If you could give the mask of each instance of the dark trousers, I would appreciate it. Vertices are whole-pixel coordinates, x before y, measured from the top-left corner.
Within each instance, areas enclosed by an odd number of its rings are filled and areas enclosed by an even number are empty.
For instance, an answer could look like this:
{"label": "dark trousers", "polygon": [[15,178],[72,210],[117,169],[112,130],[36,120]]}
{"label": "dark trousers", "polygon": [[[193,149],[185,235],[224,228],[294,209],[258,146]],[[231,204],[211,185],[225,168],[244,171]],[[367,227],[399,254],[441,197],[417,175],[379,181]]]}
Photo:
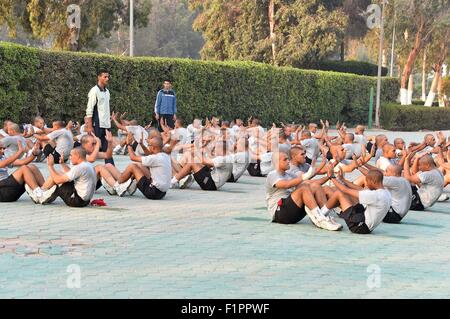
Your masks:
{"label": "dark trousers", "polygon": [[[173,129],[175,125],[173,117],[175,116],[172,114],[160,114],[160,121],[162,120],[166,125]],[[158,130],[161,132],[163,132],[162,128],[160,124],[160,122],[158,122]]]}
{"label": "dark trousers", "polygon": [[[106,152],[108,148],[108,143],[106,139],[106,130],[110,131],[109,129],[103,128],[100,127],[100,123],[98,113],[97,106],[94,107],[93,118],[93,122],[94,134],[100,139],[101,143],[100,151],[102,152]],[[113,158],[109,158],[111,159],[105,159],[105,164],[110,164],[115,165],[114,162]]]}

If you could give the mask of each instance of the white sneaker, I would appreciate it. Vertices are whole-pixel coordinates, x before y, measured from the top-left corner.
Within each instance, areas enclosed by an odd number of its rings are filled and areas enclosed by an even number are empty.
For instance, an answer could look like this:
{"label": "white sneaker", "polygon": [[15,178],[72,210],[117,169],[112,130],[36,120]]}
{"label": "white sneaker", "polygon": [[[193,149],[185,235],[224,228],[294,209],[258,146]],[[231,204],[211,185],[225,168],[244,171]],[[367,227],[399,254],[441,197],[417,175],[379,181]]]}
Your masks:
{"label": "white sneaker", "polygon": [[449,198],[449,196],[447,194],[443,193],[438,199],[437,201],[440,202],[444,202],[448,200]]}
{"label": "white sneaker", "polygon": [[127,191],[130,196],[134,195],[135,191],[136,193],[137,187],[137,181],[134,179],[133,179],[130,185],[127,190]]}
{"label": "white sneaker", "polygon": [[57,194],[56,191],[57,187],[55,184],[53,187],[48,190],[43,191],[43,193],[40,199],[40,203],[44,205],[47,204],[52,203],[57,198]]}
{"label": "white sneaker", "polygon": [[[342,229],[344,227],[336,221],[334,217],[329,216],[325,217],[328,219],[328,226],[329,228],[326,229],[328,230],[337,231]],[[330,228],[329,226],[331,225],[331,227]]]}
{"label": "white sneaker", "polygon": [[39,193],[38,188],[40,191],[40,187],[36,188],[36,190],[32,190],[30,186],[26,184],[25,185],[25,189],[27,193],[34,203],[36,204],[40,203],[40,198],[38,197],[42,196],[42,189]]}
{"label": "white sneaker", "polygon": [[115,187],[110,186],[102,176],[101,181],[102,185],[109,194],[110,195],[115,195],[117,194],[115,189],[113,188]]}
{"label": "white sneaker", "polygon": [[132,181],[131,179],[130,179],[125,182],[116,186],[115,188],[115,192],[116,190],[118,196],[123,197],[125,194]]}
{"label": "white sneaker", "polygon": [[172,180],[170,187],[172,189],[179,189],[180,187],[179,182],[173,182]]}
{"label": "white sneaker", "polygon": [[318,217],[317,213],[313,213],[305,204],[305,210],[308,216],[314,225],[320,228],[321,228],[320,224],[318,220]]}
{"label": "white sneaker", "polygon": [[179,181],[179,188],[181,189],[185,189],[190,187],[193,183],[194,182],[194,178],[192,174],[189,174],[184,178]]}

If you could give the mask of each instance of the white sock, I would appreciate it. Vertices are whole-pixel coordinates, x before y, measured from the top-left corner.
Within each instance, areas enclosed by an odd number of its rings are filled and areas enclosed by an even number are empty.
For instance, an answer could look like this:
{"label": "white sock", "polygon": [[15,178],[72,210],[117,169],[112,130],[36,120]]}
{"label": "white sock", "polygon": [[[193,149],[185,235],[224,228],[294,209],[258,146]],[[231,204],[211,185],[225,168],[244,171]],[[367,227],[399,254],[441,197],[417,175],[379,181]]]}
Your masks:
{"label": "white sock", "polygon": [[327,216],[329,214],[330,210],[325,204],[321,209],[321,214],[325,216]]}
{"label": "white sock", "polygon": [[118,181],[116,181],[113,187],[115,188],[119,187],[119,185]]}
{"label": "white sock", "polygon": [[174,176],[171,181],[172,184],[175,184],[179,182],[179,180],[175,178],[177,177]]}

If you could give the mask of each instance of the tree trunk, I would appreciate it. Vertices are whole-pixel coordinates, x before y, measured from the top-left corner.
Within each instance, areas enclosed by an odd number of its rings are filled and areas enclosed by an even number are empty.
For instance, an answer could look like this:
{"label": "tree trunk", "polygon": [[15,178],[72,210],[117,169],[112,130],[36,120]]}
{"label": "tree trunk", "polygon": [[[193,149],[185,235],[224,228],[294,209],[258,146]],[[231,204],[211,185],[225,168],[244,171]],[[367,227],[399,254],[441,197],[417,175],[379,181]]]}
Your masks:
{"label": "tree trunk", "polygon": [[408,85],[407,106],[412,104],[412,99],[414,87],[414,77],[413,73],[411,73],[409,78]]}
{"label": "tree trunk", "polygon": [[447,40],[450,34],[450,29],[449,29],[446,34],[446,35],[441,43],[440,47],[440,51],[441,53],[438,59],[437,63],[435,63],[434,68],[435,73],[429,94],[426,100],[425,105],[431,107],[436,95],[438,88],[439,82],[441,81],[442,73],[442,67],[447,56],[448,49]]}
{"label": "tree trunk", "polygon": [[345,61],[345,39],[343,39],[340,46],[340,61],[343,61],[341,62]]}
{"label": "tree trunk", "polygon": [[435,64],[434,69],[435,71],[433,79],[428,96],[427,97],[425,104],[425,106],[430,107],[431,107],[434,101],[436,95],[437,89],[438,84],[441,71],[441,65],[437,64]]}
{"label": "tree trunk", "polygon": [[424,51],[422,67],[422,92],[421,99],[424,103],[426,99],[426,89],[427,79],[426,64],[427,54],[427,50],[425,49]]}
{"label": "tree trunk", "polygon": [[438,99],[439,103],[439,107],[445,107],[445,104],[443,92],[443,80],[442,73],[440,73],[437,86]]}
{"label": "tree trunk", "polygon": [[270,0],[269,6],[269,10],[268,14],[269,16],[270,36],[271,43],[272,49],[272,54],[273,64],[277,66],[276,55],[276,45],[275,40],[276,42],[276,36],[274,31],[275,27],[275,0]]}
{"label": "tree trunk", "polygon": [[402,105],[407,105],[408,99],[408,93],[407,86],[409,78],[411,74],[414,63],[423,45],[422,37],[424,30],[424,18],[420,16],[420,25],[415,37],[414,45],[408,57],[406,64],[405,64],[401,78],[400,101]]}

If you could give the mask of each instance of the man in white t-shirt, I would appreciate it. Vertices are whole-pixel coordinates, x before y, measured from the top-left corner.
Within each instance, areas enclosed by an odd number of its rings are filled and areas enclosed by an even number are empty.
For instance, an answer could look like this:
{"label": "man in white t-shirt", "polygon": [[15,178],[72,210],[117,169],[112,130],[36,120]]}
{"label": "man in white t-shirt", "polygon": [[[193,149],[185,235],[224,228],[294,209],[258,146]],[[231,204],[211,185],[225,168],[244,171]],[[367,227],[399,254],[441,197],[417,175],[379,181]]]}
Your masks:
{"label": "man in white t-shirt", "polygon": [[53,155],[55,162],[59,163],[61,157],[63,157],[65,162],[67,161],[73,148],[73,136],[71,132],[65,126],[63,121],[54,121],[52,125],[52,132],[45,134],[38,135],[38,134],[33,135],[37,140],[44,144],[43,151],[46,158],[51,154]]}
{"label": "man in white t-shirt", "polygon": [[[287,173],[289,166],[288,155],[282,152],[274,152],[272,160],[276,168],[269,173],[266,179],[266,200],[268,211],[271,216],[272,222],[283,224],[293,224],[297,223],[307,215],[316,226],[324,229],[336,231],[341,229],[342,225],[338,224],[331,218],[323,216],[321,213],[320,205],[325,203],[318,203],[310,185],[303,183],[303,176],[298,176]],[[326,196],[322,199],[326,203]]]}
{"label": "man in white t-shirt", "polygon": [[28,148],[26,140],[22,135],[20,132],[20,128],[19,127],[16,123],[10,122],[8,123],[7,130],[8,136],[5,137],[1,139],[2,143],[5,148],[4,155],[7,158],[11,156],[16,153],[17,153],[18,148],[18,144],[21,143],[25,151],[28,151]]}
{"label": "man in white t-shirt", "polygon": [[[202,154],[192,163],[186,163],[173,177],[171,183],[171,188],[180,188],[179,181],[183,179],[188,175],[193,174],[193,177],[202,189],[202,190],[213,191],[217,190],[225,184],[232,174],[233,166],[233,160],[232,156],[228,155],[227,144],[227,140],[218,140],[214,142],[214,153],[215,157],[211,158],[208,158]],[[187,181],[188,184],[191,181]]]}
{"label": "man in white t-shirt", "polygon": [[68,207],[84,207],[89,205],[91,200],[94,195],[97,179],[94,166],[86,160],[86,151],[80,147],[76,147],[70,153],[70,160],[73,166],[69,167],[60,161],[62,172],[57,171],[54,166],[54,157],[50,154],[47,160],[50,176],[41,188],[44,192],[41,200],[41,204],[48,204],[54,201],[57,197],[61,197]]}
{"label": "man in white t-shirt", "polygon": [[[142,164],[143,165],[130,164],[124,171],[118,181],[119,183],[124,183],[133,178],[137,182],[136,186],[147,199],[158,200],[163,198],[170,187],[170,183],[172,175],[171,161],[169,155],[162,151],[163,143],[161,137],[154,137],[148,140],[148,150],[144,153],[149,153],[149,155],[143,156],[136,155],[130,145],[128,145],[128,150],[131,161]],[[132,189],[131,192],[135,193]]]}
{"label": "man in white t-shirt", "polygon": [[385,172],[388,166],[397,164],[396,160],[397,156],[395,150],[395,146],[391,144],[385,144],[382,148],[382,156],[380,156],[376,162],[376,167]]}
{"label": "man in white t-shirt", "polygon": [[413,183],[412,190],[413,196],[410,210],[422,211],[434,205],[441,195],[444,188],[444,177],[441,171],[437,168],[432,156],[426,153],[424,153],[415,157],[411,172],[409,164],[411,154],[408,155],[404,163],[404,176],[412,185]]}
{"label": "man in white t-shirt", "polygon": [[233,166],[232,173],[230,177],[227,182],[231,182],[234,183],[238,181],[238,180],[244,173],[246,171],[250,161],[250,156],[248,148],[249,144],[247,139],[242,137],[237,140],[236,145],[236,153],[232,154],[233,162]]}
{"label": "man in white t-shirt", "polygon": [[340,173],[335,177],[332,166],[328,166],[328,175],[336,188],[332,193],[328,200],[326,206],[322,209],[322,213],[326,215],[334,208],[339,207],[341,210],[340,217],[344,219],[351,232],[361,234],[369,234],[381,223],[387,214],[391,206],[391,195],[383,186],[383,175],[381,171],[377,170],[370,170],[366,176],[366,185],[368,189],[366,190],[344,179]]}
{"label": "man in white t-shirt", "polygon": [[317,158],[318,154],[319,154],[320,150],[319,144],[316,138],[313,138],[310,131],[306,130],[304,130],[303,132],[302,130],[300,142],[306,152],[306,162],[311,165],[312,160],[316,158]]}

